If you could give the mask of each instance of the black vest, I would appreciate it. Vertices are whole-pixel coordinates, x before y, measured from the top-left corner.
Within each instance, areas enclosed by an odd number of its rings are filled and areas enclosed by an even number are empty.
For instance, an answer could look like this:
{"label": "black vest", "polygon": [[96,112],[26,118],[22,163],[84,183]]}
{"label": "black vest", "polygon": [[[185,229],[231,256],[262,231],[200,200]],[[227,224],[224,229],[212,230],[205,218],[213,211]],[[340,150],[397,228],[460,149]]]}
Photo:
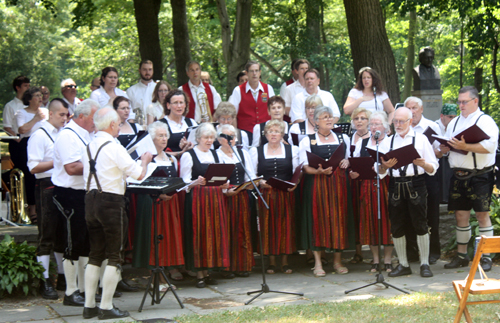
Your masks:
{"label": "black vest", "polygon": [[257,173],[262,176],[267,180],[272,177],[274,177],[286,181],[290,181],[293,175],[292,148],[290,145],[284,145],[285,149],[285,158],[279,158],[273,157],[266,160],[264,153],[264,146],[257,147],[258,155],[258,166]]}
{"label": "black vest", "polygon": [[[195,180],[196,179],[200,176],[205,176],[205,174],[208,168],[209,164],[202,164],[199,160],[194,149],[191,149],[186,152],[191,155],[193,162],[192,172],[192,176],[191,180]],[[219,163],[219,160],[217,155],[215,151],[214,150],[210,150],[210,151],[213,155],[215,163]]]}
{"label": "black vest", "polygon": [[316,136],[317,135],[313,134],[308,135],[310,139],[311,145],[310,143],[311,151],[311,152],[322,158],[326,160],[330,158],[331,156],[335,151],[344,141],[342,134],[336,133],[333,134],[336,135],[338,139],[339,144],[332,144],[320,145],[314,144],[313,146],[312,142],[316,140]]}
{"label": "black vest", "polygon": [[[170,150],[174,152],[181,151],[180,146],[179,148],[180,142],[181,140],[185,133],[185,132],[174,133],[173,134],[165,115],[165,117],[159,120],[167,125],[170,136],[168,141],[167,146]],[[184,118],[185,121],[188,127],[192,127],[192,123],[190,118]]]}

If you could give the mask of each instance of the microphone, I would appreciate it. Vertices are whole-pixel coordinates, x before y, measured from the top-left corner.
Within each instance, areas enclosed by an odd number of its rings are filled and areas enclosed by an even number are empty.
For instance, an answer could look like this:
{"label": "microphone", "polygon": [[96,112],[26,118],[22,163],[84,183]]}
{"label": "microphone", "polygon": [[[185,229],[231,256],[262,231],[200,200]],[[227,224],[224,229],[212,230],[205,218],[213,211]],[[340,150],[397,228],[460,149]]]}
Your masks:
{"label": "microphone", "polygon": [[222,133],[218,136],[227,140],[228,140],[229,145],[231,145],[231,142],[234,138],[234,136],[232,136],[225,134]]}
{"label": "microphone", "polygon": [[373,91],[375,95],[376,93],[376,88],[377,87],[373,86]]}
{"label": "microphone", "polygon": [[375,133],[374,138],[376,140],[378,140],[381,135],[381,131],[377,130]]}

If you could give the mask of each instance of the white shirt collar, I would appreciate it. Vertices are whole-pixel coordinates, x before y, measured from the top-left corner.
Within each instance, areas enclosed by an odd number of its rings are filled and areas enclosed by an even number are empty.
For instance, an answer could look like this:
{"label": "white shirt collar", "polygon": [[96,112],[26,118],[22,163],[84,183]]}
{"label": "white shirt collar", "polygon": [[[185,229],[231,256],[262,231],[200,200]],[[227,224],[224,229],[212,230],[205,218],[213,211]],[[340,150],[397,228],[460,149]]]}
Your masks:
{"label": "white shirt collar", "polygon": [[463,114],[460,115],[463,119],[468,120],[472,119],[474,116],[478,116],[483,113],[479,107],[478,106],[477,110],[467,116],[468,117],[463,116]]}
{"label": "white shirt collar", "polygon": [[257,89],[253,90],[249,84],[249,82],[246,83],[245,93],[247,93],[249,91],[255,92],[260,91],[264,92],[264,90],[261,82],[259,81]]}
{"label": "white shirt collar", "polygon": [[202,81],[200,81],[200,85],[198,86],[194,85],[191,81],[190,79],[188,82],[189,89],[190,88],[200,88],[205,89],[205,87]]}
{"label": "white shirt collar", "polygon": [[408,132],[403,139],[403,137],[401,137],[396,131],[396,136],[404,140],[405,138],[409,136],[409,137],[413,137],[415,136],[415,132],[411,126],[410,127]]}

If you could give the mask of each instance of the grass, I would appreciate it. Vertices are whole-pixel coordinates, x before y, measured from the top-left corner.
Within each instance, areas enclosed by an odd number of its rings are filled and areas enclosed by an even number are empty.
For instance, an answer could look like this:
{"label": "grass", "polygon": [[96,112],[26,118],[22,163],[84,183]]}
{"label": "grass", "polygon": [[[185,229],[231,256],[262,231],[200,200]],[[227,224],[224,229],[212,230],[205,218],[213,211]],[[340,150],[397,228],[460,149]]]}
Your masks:
{"label": "grass", "polygon": [[[217,312],[207,315],[191,315],[179,316],[174,319],[181,323],[201,322],[205,323],[240,322],[274,322],[278,323],[301,322],[333,322],[337,323],[370,322],[436,322],[452,322],[458,307],[458,301],[454,292],[446,293],[413,293],[409,295],[403,295],[391,298],[373,298],[366,300],[337,302],[331,303],[315,303],[304,305],[270,306],[240,311],[225,311]],[[496,304],[487,304],[485,305],[472,305],[468,307],[474,322],[500,322],[500,306]],[[487,295],[473,298],[475,300],[492,298],[496,295]]]}

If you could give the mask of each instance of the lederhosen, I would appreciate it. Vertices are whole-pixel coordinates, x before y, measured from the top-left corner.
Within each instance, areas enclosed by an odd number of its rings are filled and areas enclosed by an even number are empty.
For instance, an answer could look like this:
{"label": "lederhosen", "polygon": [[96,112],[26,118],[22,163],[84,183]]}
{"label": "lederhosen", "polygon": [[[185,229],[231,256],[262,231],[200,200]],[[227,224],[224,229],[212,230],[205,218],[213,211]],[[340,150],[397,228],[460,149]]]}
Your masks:
{"label": "lederhosen", "polygon": [[[400,177],[394,177],[392,168],[388,170],[390,174],[389,189],[389,215],[391,222],[391,230],[394,238],[399,238],[405,235],[405,226],[407,226],[410,219],[416,235],[424,235],[428,233],[427,218],[427,191],[424,176],[418,174],[418,166],[412,163],[415,176],[406,176],[407,169],[410,165],[409,164],[399,169]],[[395,135],[391,138],[390,150],[393,150],[393,147]],[[411,143],[415,146],[416,135]]]}
{"label": "lederhosen", "polygon": [[[89,264],[100,267],[103,260],[108,259],[108,266],[115,266],[119,267],[122,262],[121,254],[123,250],[128,226],[128,219],[126,213],[126,201],[124,195],[113,193],[103,192],[97,175],[96,164],[99,154],[104,147],[112,142],[107,140],[98,149],[93,159],[88,144],[87,147],[87,154],[90,166],[86,189],[87,193],[85,197],[85,210],[87,227],[89,232],[90,246]],[[90,190],[90,185],[93,178],[96,183],[97,189]]]}
{"label": "lederhosen", "polygon": [[[64,251],[64,240],[61,239],[59,234],[63,229],[63,225],[58,216],[58,212],[53,202],[54,186],[49,176],[44,178],[36,179],[35,192],[36,210],[38,217],[38,233],[39,231],[38,242],[37,255],[50,255],[51,250],[52,251],[63,253]],[[40,129],[44,131],[50,140],[54,143],[53,139],[45,129],[41,127]]]}
{"label": "lederhosen", "polygon": [[[89,237],[85,217],[85,190],[79,190],[70,188],[55,186],[54,189],[53,201],[57,208],[64,224],[64,230],[62,235],[65,242],[65,246],[64,259],[77,260],[80,256],[85,257],[89,257],[90,247]],[[80,140],[85,147],[87,144],[78,134],[75,130],[66,127],[61,130],[62,132],[66,129],[72,131]]]}
{"label": "lederhosen", "polygon": [[117,138],[120,143],[123,147],[127,147],[127,146],[137,134],[138,132],[137,125],[134,123],[129,123],[134,133],[132,134],[120,134]]}
{"label": "lederhosen", "polygon": [[[183,137],[184,137],[185,131],[184,131],[177,133],[173,133],[167,120],[166,121],[167,116],[165,116],[165,117],[159,120],[167,125],[170,136],[168,141],[167,146],[170,150],[174,152],[181,151],[180,146],[180,142]],[[189,128],[193,126],[192,122],[190,118],[183,118]]]}
{"label": "lederhosen", "polygon": [[[259,146],[262,146],[269,142],[265,136],[265,132],[264,130],[267,122],[264,122],[259,124],[260,132],[260,142]],[[288,142],[288,133],[285,133],[283,137],[283,141]],[[287,130],[289,131],[290,126],[291,125],[287,124]]]}

